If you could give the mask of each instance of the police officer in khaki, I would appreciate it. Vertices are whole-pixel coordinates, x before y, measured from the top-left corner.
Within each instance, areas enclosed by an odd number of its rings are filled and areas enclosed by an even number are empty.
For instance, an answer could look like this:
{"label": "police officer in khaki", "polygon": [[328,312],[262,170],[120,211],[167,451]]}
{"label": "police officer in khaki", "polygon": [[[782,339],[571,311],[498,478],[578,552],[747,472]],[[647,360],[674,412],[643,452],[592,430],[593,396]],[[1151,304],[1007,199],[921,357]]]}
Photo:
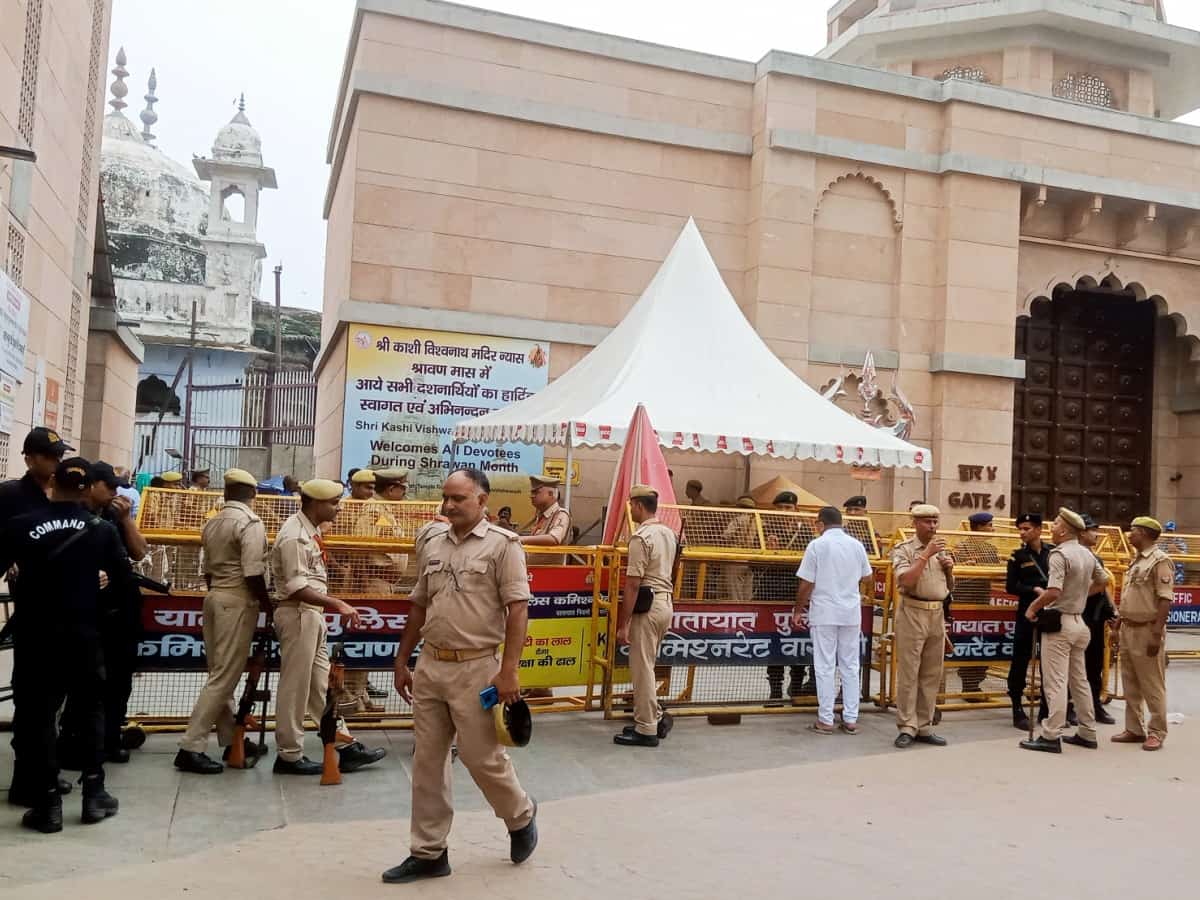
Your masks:
{"label": "police officer in khaki", "polygon": [[[758,537],[754,516],[743,512],[733,516],[724,529],[721,536],[724,542],[732,547],[756,549],[759,545]],[[751,602],[753,598],[753,572],[750,566],[744,563],[728,563],[724,567],[729,602]],[[737,509],[745,511],[757,509],[757,503],[751,495],[742,495],[736,502]]]}
{"label": "police officer in khaki", "polygon": [[[618,644],[628,644],[634,696],[634,724],[614,736],[614,743],[623,746],[656,747],[672,728],[672,720],[659,703],[654,672],[659,646],[670,626],[673,615],[672,595],[673,591],[672,575],[677,543],[676,533],[657,519],[658,493],[647,485],[634,485],[629,494],[631,516],[638,527],[629,540],[626,580],[617,623]],[[653,597],[647,610],[634,612],[641,591]]]}
{"label": "police officer in khaki", "polygon": [[[521,786],[510,759],[497,739],[493,713],[481,705],[480,693],[493,684],[503,704],[519,700],[519,664],[527,633],[529,590],[525,555],[515,536],[487,522],[486,507],[490,486],[486,474],[476,469],[462,469],[452,473],[444,484],[442,512],[450,524],[445,530],[430,530],[418,556],[418,580],[410,598],[412,606],[395,664],[395,688],[413,707],[415,749],[412,778],[411,856],[382,874],[384,883],[401,883],[450,875],[447,840],[453,816],[450,747],[457,731],[459,757],[499,819],[504,820],[510,835],[510,859],[517,864],[529,858],[537,843],[536,804]],[[422,638],[424,642],[415,675],[408,667],[412,652]]]}
{"label": "police officer in khaki", "polygon": [[944,541],[937,536],[941,510],[929,504],[916,504],[911,510],[915,535],[893,547],[892,561],[898,596],[895,630],[895,644],[897,660],[896,695],[898,735],[894,746],[906,749],[916,742],[945,747],[947,741],[932,731],[938,691],[943,677],[945,646],[944,601],[954,587],[953,560],[946,550]]}
{"label": "police officer in khaki", "polygon": [[539,476],[530,476],[531,493],[530,498],[535,511],[535,518],[521,529],[520,543],[529,546],[554,546],[570,544],[571,520],[569,512],[559,504],[559,492],[562,482],[556,479]]}
{"label": "police officer in khaki", "polygon": [[[1165,665],[1165,635],[1173,595],[1175,568],[1173,560],[1156,544],[1163,528],[1157,520],[1147,516],[1133,519],[1129,538],[1137,553],[1126,572],[1116,626],[1119,630],[1119,662],[1125,702],[1125,729],[1110,739],[1116,743],[1142,744],[1143,750],[1156,751],[1162,747],[1167,735]],[[1144,707],[1149,710],[1149,722],[1144,717]]]}
{"label": "police officer in khaki", "polygon": [[[224,766],[205,753],[210,731],[216,725],[219,745],[226,749],[223,758],[227,759],[234,734],[235,715],[234,694],[245,668],[260,610],[270,616],[270,602],[266,581],[268,547],[265,526],[251,507],[256,493],[256,479],[247,471],[233,467],[224,473],[224,502],[217,514],[205,522],[201,534],[204,576],[208,589],[203,606],[203,634],[209,677],[196,702],[173,764],[181,771],[211,775],[222,771]],[[249,756],[257,752],[257,746],[247,740],[246,752]]]}
{"label": "police officer in khaki", "polygon": [[[276,774],[321,775],[322,765],[303,755],[304,721],[306,712],[314,722],[320,722],[327,696],[330,666],[327,647],[326,610],[345,616],[351,629],[360,625],[358,613],[352,605],[328,595],[325,547],[318,528],[335,518],[343,490],[341,483],[315,478],[301,485],[301,508],[281,525],[270,554],[276,604],[274,624],[280,647],[280,670],[276,704],[276,736],[277,756],[273,770]],[[339,722],[337,746],[341,771],[351,772],[382,759],[387,754],[384,748],[369,750],[350,737],[344,723]]]}
{"label": "police officer in khaki", "polygon": [[[1033,739],[1019,742],[1023,749],[1061,754],[1063,742],[1090,749],[1098,748],[1090,684],[1087,678],[1085,653],[1092,634],[1083,619],[1087,596],[1103,589],[1110,577],[1096,556],[1079,542],[1078,537],[1087,527],[1080,513],[1061,507],[1050,532],[1056,547],[1050,551],[1047,588],[1034,588],[1037,596],[1024,615],[1038,628],[1041,637],[1042,683],[1048,714],[1040,723],[1040,733]],[[1076,734],[1062,738],[1067,718],[1068,694],[1073,701],[1079,724]],[[1038,616],[1046,608],[1056,610],[1061,620],[1060,628]]]}
{"label": "police officer in khaki", "polygon": [[[381,558],[385,571],[391,567],[391,560],[386,554],[372,553],[358,553],[342,559],[348,572],[348,590],[373,595],[387,595],[393,593],[390,581],[376,577],[375,561]],[[386,692],[376,692],[371,688],[368,671],[354,670],[345,673],[337,698],[339,713],[344,715],[359,712],[382,712],[383,708],[372,703],[372,696],[386,696]],[[376,497],[376,472],[366,469],[356,469],[349,477],[349,500],[370,501]],[[370,504],[364,503],[357,513],[353,528],[354,535],[375,535]]]}

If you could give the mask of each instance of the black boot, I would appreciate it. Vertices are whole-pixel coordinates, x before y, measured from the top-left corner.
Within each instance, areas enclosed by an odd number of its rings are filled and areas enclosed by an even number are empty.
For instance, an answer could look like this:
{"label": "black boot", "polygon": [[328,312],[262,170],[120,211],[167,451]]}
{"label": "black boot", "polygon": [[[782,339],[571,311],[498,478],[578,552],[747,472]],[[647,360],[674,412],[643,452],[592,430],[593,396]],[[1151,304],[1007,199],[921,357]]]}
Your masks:
{"label": "black boot", "polygon": [[514,864],[521,864],[531,856],[538,843],[538,833],[536,821],[537,817],[537,802],[533,800],[533,812],[530,822],[523,828],[510,832],[510,858]]}
{"label": "black boot", "polygon": [[41,792],[40,801],[24,814],[21,821],[23,827],[46,834],[61,832],[63,828],[62,801],[61,795],[56,789]]}
{"label": "black boot", "polygon": [[374,763],[385,757],[387,752],[385,748],[368,749],[361,742],[355,741],[338,750],[340,772],[349,773]]}
{"label": "black boot", "polygon": [[174,760],[174,766],[181,771],[204,775],[221,773],[224,768],[222,764],[210,758],[206,753],[189,751],[180,749]]}
{"label": "black boot", "polygon": [[391,884],[407,883],[423,879],[450,876],[451,870],[448,860],[448,851],[444,850],[439,857],[432,859],[423,859],[410,856],[399,865],[385,871],[382,875],[382,882]]}
{"label": "black boot", "polygon": [[1108,725],[1116,724],[1116,720],[1105,708],[1102,704],[1099,697],[1093,697],[1094,712],[1094,716],[1097,723]]}
{"label": "black boot", "polygon": [[105,790],[104,775],[102,774],[85,775],[83,779],[83,798],[81,819],[84,824],[94,824],[116,815],[118,811],[118,800]]}
{"label": "black boot", "polygon": [[1018,699],[1012,699],[1013,723],[1013,727],[1019,730],[1028,732],[1030,726],[1029,719],[1024,709],[1022,702]]}

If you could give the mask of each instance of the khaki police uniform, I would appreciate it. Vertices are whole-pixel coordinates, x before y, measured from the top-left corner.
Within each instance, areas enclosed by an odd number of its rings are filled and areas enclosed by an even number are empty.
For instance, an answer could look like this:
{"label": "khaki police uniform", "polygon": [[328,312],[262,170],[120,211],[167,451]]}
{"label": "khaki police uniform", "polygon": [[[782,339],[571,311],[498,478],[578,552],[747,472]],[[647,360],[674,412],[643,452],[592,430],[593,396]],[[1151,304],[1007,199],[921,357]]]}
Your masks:
{"label": "khaki police uniform", "polygon": [[[317,527],[300,511],[288,518],[280,528],[270,554],[276,604],[274,624],[280,647],[280,669],[276,705],[276,744],[279,757],[288,762],[298,761],[303,755],[304,715],[319,723],[324,711],[330,667],[324,607],[287,599],[306,586],[327,594],[327,573]],[[339,723],[339,739],[346,735],[344,724]]]}
{"label": "khaki police uniform", "polygon": [[216,514],[205,522],[201,534],[204,573],[210,578],[210,588],[203,602],[203,636],[209,676],[196,701],[180,749],[201,754],[206,750],[209,733],[215,724],[220,746],[229,746],[233,739],[235,718],[234,693],[245,669],[259,612],[259,601],[246,583],[246,578],[266,575],[268,546],[265,525],[247,504],[227,500]]}
{"label": "khaki police uniform", "polygon": [[[731,546],[741,548],[756,548],[759,544],[754,517],[739,507],[738,511],[722,532],[722,539]],[[753,572],[749,564],[739,563],[724,564],[728,602],[751,602],[753,598]]]}
{"label": "khaki police uniform", "polygon": [[1060,631],[1041,635],[1042,685],[1049,716],[1041,722],[1041,736],[1047,740],[1059,740],[1067,721],[1068,691],[1079,721],[1078,736],[1092,741],[1096,738],[1093,702],[1086,671],[1085,652],[1092,635],[1082,616],[1092,583],[1107,583],[1109,575],[1092,552],[1072,538],[1054,547],[1049,556],[1048,588],[1058,588],[1061,592],[1059,599],[1050,606],[1061,612],[1062,626]]}
{"label": "khaki police uniform", "polygon": [[[895,643],[897,660],[896,689],[897,727],[900,732],[916,736],[931,734],[938,692],[943,676],[945,648],[944,599],[950,592],[950,584],[940,562],[941,554],[926,564],[913,591],[909,594],[897,588],[900,602],[895,612]],[[914,565],[926,546],[915,536],[896,545],[892,552],[892,562],[897,585],[901,575]]]}
{"label": "khaki police uniform", "polygon": [[655,596],[650,611],[632,616],[629,629],[630,669],[633,685],[635,730],[642,735],[656,736],[663,711],[658,699],[655,675],[655,665],[659,647],[671,624],[673,617],[672,595],[673,591],[672,576],[677,540],[673,531],[653,517],[642,523],[630,538],[628,548],[627,576],[640,578],[642,586],[650,588]]}
{"label": "khaki police uniform", "polygon": [[463,539],[452,531],[429,528],[418,559],[420,574],[410,601],[427,611],[421,635],[424,642],[413,677],[414,752],[412,786],[411,853],[416,858],[435,859],[444,851],[453,816],[450,749],[456,733],[459,757],[498,817],[504,820],[510,833],[526,826],[533,819],[534,804],[519,782],[510,758],[497,739],[492,711],[482,709],[479,694],[493,681],[499,669],[499,647],[503,643],[509,604],[527,603],[530,598],[525,554],[516,537],[482,519]]}
{"label": "khaki police uniform", "polygon": [[[1140,552],[1128,568],[1121,594],[1119,663],[1126,707],[1125,730],[1139,736],[1153,735],[1162,740],[1167,736],[1165,665],[1166,658],[1165,635],[1154,627],[1161,603],[1173,601],[1175,565],[1163,550],[1156,546]],[[1151,657],[1147,650],[1156,641],[1160,647],[1158,653]],[[1149,710],[1149,722],[1145,718],[1143,705]]]}

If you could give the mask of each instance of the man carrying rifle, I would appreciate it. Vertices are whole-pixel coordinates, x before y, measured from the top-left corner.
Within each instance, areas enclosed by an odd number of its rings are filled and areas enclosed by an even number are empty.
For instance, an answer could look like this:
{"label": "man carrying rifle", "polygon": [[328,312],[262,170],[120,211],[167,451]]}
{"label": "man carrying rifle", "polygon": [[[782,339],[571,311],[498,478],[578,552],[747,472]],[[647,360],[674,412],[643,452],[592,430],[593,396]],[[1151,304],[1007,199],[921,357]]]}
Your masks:
{"label": "man carrying rifle", "polygon": [[[197,699],[173,764],[180,770],[200,774],[217,774],[225,767],[205,753],[209,734],[215,724],[220,745],[225,748],[224,759],[228,759],[235,732],[234,694],[246,664],[260,609],[270,616],[270,603],[265,578],[267,567],[267,543],[265,525],[251,507],[256,491],[256,480],[250,473],[233,467],[224,473],[224,503],[216,515],[206,521],[201,534],[204,557],[204,575],[208,590],[203,607],[204,618],[203,633],[209,676]],[[246,754],[257,753],[257,747],[248,743]]]}

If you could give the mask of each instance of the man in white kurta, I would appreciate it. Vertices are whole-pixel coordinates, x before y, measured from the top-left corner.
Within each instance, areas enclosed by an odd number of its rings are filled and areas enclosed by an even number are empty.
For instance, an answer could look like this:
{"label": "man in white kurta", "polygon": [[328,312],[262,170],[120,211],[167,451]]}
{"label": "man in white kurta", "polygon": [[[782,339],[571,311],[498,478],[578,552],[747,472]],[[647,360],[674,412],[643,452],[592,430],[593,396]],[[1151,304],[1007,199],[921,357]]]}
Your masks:
{"label": "man in white kurta", "polygon": [[834,704],[836,695],[835,670],[841,673],[843,701],[842,728],[849,733],[856,733],[859,708],[861,601],[860,581],[873,573],[863,544],[843,530],[841,512],[827,506],[819,511],[816,524],[820,534],[806,549],[797,575],[800,580],[793,618],[795,626],[801,626],[807,617],[813,646],[813,664],[818,696],[818,721],[812,729],[821,733],[832,733]]}

